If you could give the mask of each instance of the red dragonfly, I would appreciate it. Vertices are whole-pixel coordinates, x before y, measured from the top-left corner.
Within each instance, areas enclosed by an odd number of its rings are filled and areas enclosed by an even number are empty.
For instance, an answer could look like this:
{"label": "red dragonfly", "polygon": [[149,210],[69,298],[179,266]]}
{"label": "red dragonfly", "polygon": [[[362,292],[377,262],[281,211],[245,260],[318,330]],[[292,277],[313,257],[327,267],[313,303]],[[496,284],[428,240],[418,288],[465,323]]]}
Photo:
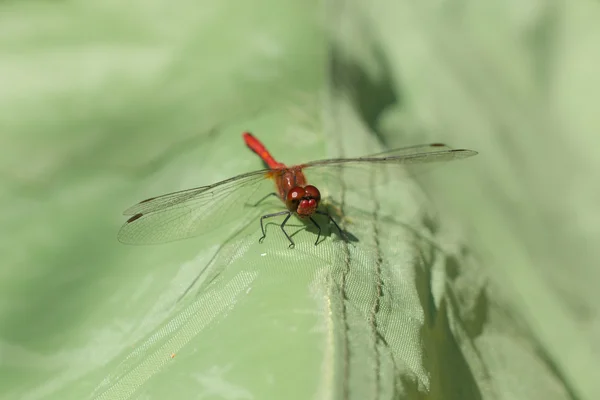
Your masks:
{"label": "red dragonfly", "polygon": [[[334,224],[343,237],[343,232],[329,213],[318,209],[321,199],[320,190],[315,186],[309,185],[304,172],[310,172],[311,179],[318,177],[335,177],[334,172],[342,168],[355,171],[368,169],[372,167],[396,165],[404,166],[461,159],[477,155],[476,151],[461,149],[452,149],[442,144],[431,144],[408,147],[364,157],[329,159],[310,162],[289,167],[276,161],[261,142],[249,132],[243,132],[245,144],[260,157],[269,168],[239,175],[211,185],[180,191],[144,200],[126,210],[123,215],[131,215],[119,231],[118,238],[121,242],[128,244],[157,244],[188,238],[210,232],[217,227],[231,222],[239,218],[238,209],[247,205],[251,197],[257,194],[277,195],[286,206],[286,210],[264,215],[260,219],[262,235],[258,242],[264,241],[266,233],[263,221],[268,218],[286,215],[280,227],[290,243],[289,247],[293,248],[295,243],[285,229],[285,225],[293,214],[305,220],[311,221],[318,231],[315,246],[319,243],[321,228],[313,217],[316,214],[324,215]],[[277,193],[269,193],[268,184],[272,185],[274,180]]]}

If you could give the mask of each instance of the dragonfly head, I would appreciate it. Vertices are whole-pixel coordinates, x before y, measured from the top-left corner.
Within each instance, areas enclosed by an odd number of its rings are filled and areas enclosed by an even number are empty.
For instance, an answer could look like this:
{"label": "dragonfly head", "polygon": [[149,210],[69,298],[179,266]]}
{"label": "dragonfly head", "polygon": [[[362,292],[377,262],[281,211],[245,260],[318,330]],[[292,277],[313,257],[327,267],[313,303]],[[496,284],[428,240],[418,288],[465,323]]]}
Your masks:
{"label": "dragonfly head", "polygon": [[289,210],[295,212],[302,217],[307,217],[312,215],[316,210],[321,198],[319,190],[315,187],[311,185],[308,185],[303,188],[301,187],[293,187],[288,193],[286,199],[286,205]]}

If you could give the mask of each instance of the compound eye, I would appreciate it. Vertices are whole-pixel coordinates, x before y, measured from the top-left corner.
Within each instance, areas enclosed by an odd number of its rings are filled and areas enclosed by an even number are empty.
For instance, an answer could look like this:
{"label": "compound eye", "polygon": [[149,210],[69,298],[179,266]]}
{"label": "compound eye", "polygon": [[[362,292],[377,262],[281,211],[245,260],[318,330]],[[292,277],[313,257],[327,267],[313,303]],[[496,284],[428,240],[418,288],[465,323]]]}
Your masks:
{"label": "compound eye", "polygon": [[288,204],[297,205],[301,199],[305,196],[305,189],[304,189],[300,187],[294,187],[288,192],[287,196],[286,201]]}
{"label": "compound eye", "polygon": [[305,196],[308,197],[315,199],[317,202],[317,204],[320,200],[321,196],[319,191],[316,187],[311,185],[307,185],[304,189],[306,194]]}

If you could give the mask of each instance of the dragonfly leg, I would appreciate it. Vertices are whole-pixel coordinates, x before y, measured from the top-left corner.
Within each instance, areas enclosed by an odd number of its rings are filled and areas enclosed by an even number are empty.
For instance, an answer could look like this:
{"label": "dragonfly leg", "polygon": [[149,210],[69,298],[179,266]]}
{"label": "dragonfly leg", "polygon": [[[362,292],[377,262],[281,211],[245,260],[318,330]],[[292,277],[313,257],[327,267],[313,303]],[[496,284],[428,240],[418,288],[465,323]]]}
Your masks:
{"label": "dragonfly leg", "polygon": [[311,217],[309,217],[310,219],[317,228],[318,229],[318,233],[317,238],[315,242],[315,247],[318,243],[320,238],[321,232],[321,228],[315,220]]}
{"label": "dragonfly leg", "polygon": [[277,193],[273,192],[271,192],[259,200],[254,204],[252,206],[254,207],[258,205],[266,199],[271,196],[275,196],[278,197]]}
{"label": "dragonfly leg", "polygon": [[281,228],[283,232],[289,241],[290,243],[289,247],[290,249],[295,247],[295,245],[292,239],[291,238],[284,229],[285,225],[291,216],[292,215],[291,212],[288,211],[288,215],[287,216],[284,220],[281,225]]}
{"label": "dragonfly leg", "polygon": [[[291,212],[286,210],[287,211],[283,211],[275,213],[264,215],[260,218],[260,222],[262,234],[263,234],[261,238],[259,239],[259,243],[262,243],[266,236],[266,233],[263,222],[264,219],[282,215],[287,214],[288,214],[287,218],[285,219],[283,224],[282,225],[282,229],[285,224],[291,215]],[[286,232],[286,236],[287,236],[289,240],[289,237]],[[292,242],[290,238],[290,242]]]}
{"label": "dragonfly leg", "polygon": [[333,222],[340,234],[343,239],[347,239],[344,233],[340,227],[337,223],[331,216],[329,213],[322,211],[318,210],[315,212],[321,215],[324,215],[328,217],[329,221]]}

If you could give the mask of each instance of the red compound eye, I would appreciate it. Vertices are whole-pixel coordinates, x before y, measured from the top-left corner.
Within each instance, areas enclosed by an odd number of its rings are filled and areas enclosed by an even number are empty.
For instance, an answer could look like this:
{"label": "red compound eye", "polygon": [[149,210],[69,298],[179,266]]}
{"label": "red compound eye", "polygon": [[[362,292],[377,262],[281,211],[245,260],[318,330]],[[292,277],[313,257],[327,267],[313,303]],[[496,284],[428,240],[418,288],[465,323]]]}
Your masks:
{"label": "red compound eye", "polygon": [[305,193],[306,193],[305,197],[308,197],[314,199],[317,203],[319,202],[321,197],[319,191],[316,187],[311,185],[307,185],[304,189]]}
{"label": "red compound eye", "polygon": [[298,203],[305,195],[305,189],[304,189],[300,187],[294,187],[288,192],[286,202],[289,204],[298,204]]}

